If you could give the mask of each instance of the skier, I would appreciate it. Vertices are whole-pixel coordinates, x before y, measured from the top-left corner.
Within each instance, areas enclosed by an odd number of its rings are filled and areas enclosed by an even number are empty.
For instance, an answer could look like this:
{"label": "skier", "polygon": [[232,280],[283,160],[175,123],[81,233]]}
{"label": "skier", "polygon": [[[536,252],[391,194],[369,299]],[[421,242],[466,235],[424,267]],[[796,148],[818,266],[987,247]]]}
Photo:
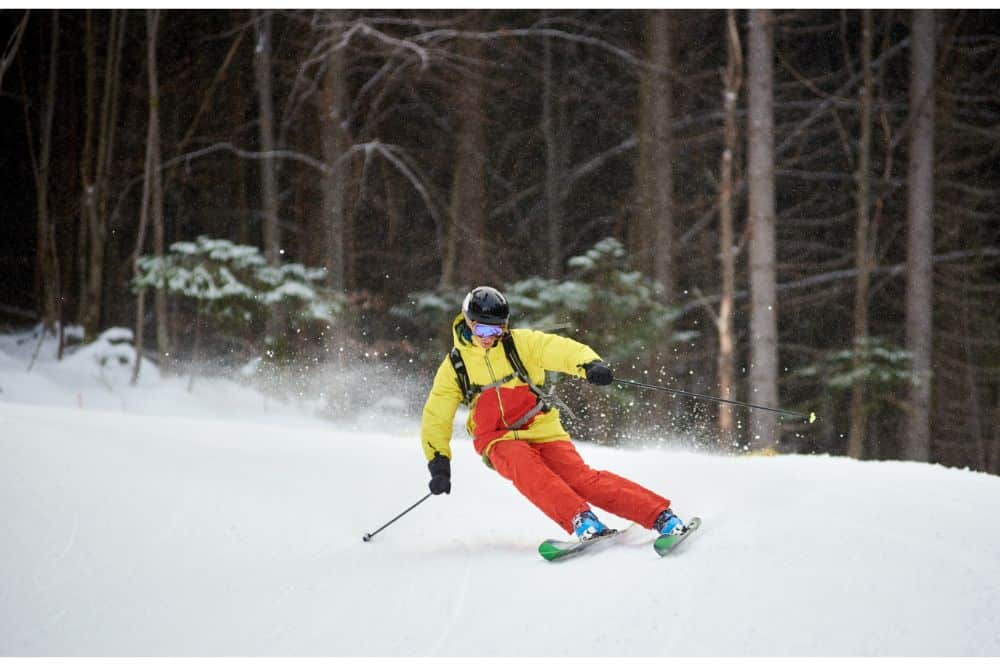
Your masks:
{"label": "skier", "polygon": [[544,384],[546,370],[563,372],[582,378],[595,385],[610,385],[614,379],[611,369],[592,349],[572,339],[529,329],[509,329],[509,303],[500,291],[483,285],[467,293],[460,313],[453,322],[454,349],[438,368],[423,411],[421,437],[431,476],[429,487],[433,494],[451,493],[450,444],[454,416],[460,403],[469,403],[470,413],[466,426],[484,463],[512,482],[520,493],[569,533],[584,542],[609,532],[592,510],[591,504],[667,536],[684,532],[684,523],[670,510],[670,501],[634,482],[610,472],[594,470],[584,462],[560,422],[559,412],[539,387]]}

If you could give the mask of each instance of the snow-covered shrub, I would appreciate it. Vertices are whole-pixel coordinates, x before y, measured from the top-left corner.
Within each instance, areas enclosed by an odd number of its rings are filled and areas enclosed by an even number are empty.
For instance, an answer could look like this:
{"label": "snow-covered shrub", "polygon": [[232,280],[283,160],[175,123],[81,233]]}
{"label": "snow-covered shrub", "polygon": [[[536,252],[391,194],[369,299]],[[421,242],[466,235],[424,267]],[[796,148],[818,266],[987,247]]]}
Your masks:
{"label": "snow-covered shrub", "polygon": [[865,387],[866,408],[870,411],[893,406],[898,407],[900,403],[896,396],[912,381],[917,381],[911,370],[912,354],[880,337],[870,337],[862,340],[859,347],[860,355],[856,364],[854,349],[836,349],[828,352],[815,363],[800,368],[794,373],[795,377],[817,382],[833,393],[846,393],[859,383]]}
{"label": "snow-covered shrub", "polygon": [[389,311],[391,315],[409,323],[414,331],[419,332],[419,344],[415,345],[413,356],[424,365],[435,366],[452,345],[452,320],[461,310],[461,305],[465,295],[471,286],[453,289],[439,289],[432,291],[415,292],[408,295],[405,302],[391,307]]}
{"label": "snow-covered shrub", "polygon": [[104,367],[113,366],[131,366],[135,360],[135,350],[133,346],[133,333],[131,329],[119,327],[113,327],[102,332],[93,343],[87,345],[77,353],[81,356],[88,356],[94,360],[98,366]]}
{"label": "snow-covered shrub", "polygon": [[[133,331],[123,327],[113,327],[100,332],[92,342],[78,345],[69,349],[62,362],[67,371],[78,374],[82,377],[95,378],[110,391],[126,387],[131,381],[132,370],[136,360]],[[144,359],[143,363],[144,371],[142,376],[144,381],[155,381],[159,374],[158,366],[151,359]]]}
{"label": "snow-covered shrub", "polygon": [[[567,277],[561,280],[533,277],[503,285],[494,285],[502,290],[510,302],[512,327],[538,329],[572,337],[590,345],[608,361],[620,363],[632,363],[641,360],[656,344],[686,339],[693,333],[671,330],[676,311],[664,302],[663,288],[640,272],[628,270],[626,250],[615,238],[605,238],[583,255],[570,258],[567,263],[569,270]],[[415,292],[408,295],[406,303],[395,306],[391,314],[408,320],[437,339],[442,336],[450,347],[450,321],[460,310],[462,299],[470,286],[456,289]]]}
{"label": "snow-covered shrub", "polygon": [[[267,322],[279,307],[288,326],[285,336],[300,332],[302,327],[333,324],[345,311],[343,295],[322,286],[326,269],[308,267],[295,263],[270,266],[256,247],[235,244],[230,241],[201,236],[193,242],[178,242],[171,245],[169,253],[161,257],[143,256],[138,260],[139,274],[132,284],[133,290],[158,289],[193,304],[197,319],[207,318],[227,335],[247,340],[250,347],[257,347],[254,341],[261,338]],[[271,346],[283,347],[283,340],[275,340]],[[196,326],[196,336],[200,334],[200,328]]]}
{"label": "snow-covered shrub", "polygon": [[513,326],[545,330],[575,338],[593,347],[605,360],[618,365],[644,364],[645,358],[659,346],[688,337],[692,333],[672,330],[677,311],[666,303],[662,286],[638,271],[629,270],[627,253],[621,243],[613,238],[605,238],[583,255],[570,258],[567,263],[569,271],[565,280],[556,280],[535,277],[513,283],[505,291],[511,306]]}
{"label": "snow-covered shrub", "polygon": [[333,322],[343,308],[343,298],[321,286],[326,269],[306,267],[300,264],[269,265],[256,247],[236,244],[224,239],[212,239],[202,236],[194,242],[179,242],[171,245],[170,252],[162,257],[144,256],[139,258],[139,275],[133,283],[134,290],[150,288],[166,290],[168,294],[185,297],[198,303],[202,311],[220,319],[248,322],[256,318],[267,318],[271,305],[286,304],[292,317]]}

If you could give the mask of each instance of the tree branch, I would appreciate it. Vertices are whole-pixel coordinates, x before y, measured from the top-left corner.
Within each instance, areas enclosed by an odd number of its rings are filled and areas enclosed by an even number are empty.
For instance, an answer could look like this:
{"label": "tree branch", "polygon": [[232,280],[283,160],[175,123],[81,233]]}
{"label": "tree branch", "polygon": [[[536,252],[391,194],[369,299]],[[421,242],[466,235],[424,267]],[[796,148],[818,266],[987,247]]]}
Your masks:
{"label": "tree branch", "polygon": [[9,39],[0,60],[0,89],[2,89],[2,84],[5,73],[16,56],[18,50],[27,25],[31,11],[29,8],[25,13],[21,20]]}
{"label": "tree branch", "polygon": [[[857,268],[838,270],[779,284],[775,287],[778,292],[786,292],[795,290],[815,287],[822,284],[854,278],[858,272]],[[979,249],[956,251],[933,256],[932,263],[936,264],[962,260],[974,257],[1000,257],[1000,247],[987,247]],[[691,311],[719,301],[721,294],[698,298],[685,304],[680,307],[681,314],[686,314]],[[903,274],[906,269],[906,263],[901,263],[893,265],[873,268],[870,274],[894,277]],[[746,290],[734,292],[734,298],[743,299],[749,294]]]}

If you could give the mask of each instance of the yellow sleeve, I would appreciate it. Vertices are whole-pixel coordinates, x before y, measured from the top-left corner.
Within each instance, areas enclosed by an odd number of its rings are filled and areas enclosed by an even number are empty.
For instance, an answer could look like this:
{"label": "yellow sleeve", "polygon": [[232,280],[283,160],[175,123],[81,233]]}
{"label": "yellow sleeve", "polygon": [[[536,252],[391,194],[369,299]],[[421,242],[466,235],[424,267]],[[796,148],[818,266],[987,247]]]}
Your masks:
{"label": "yellow sleeve", "polygon": [[422,415],[421,434],[422,445],[427,460],[432,460],[436,451],[449,458],[451,454],[450,444],[455,414],[463,396],[459,387],[454,369],[449,359],[446,357],[436,372],[432,387],[424,406]]}
{"label": "yellow sleeve", "polygon": [[516,332],[515,343],[526,364],[539,364],[546,370],[560,372],[582,378],[586,378],[586,373],[582,366],[592,361],[600,360],[600,356],[588,346],[566,337],[532,330],[523,329]]}

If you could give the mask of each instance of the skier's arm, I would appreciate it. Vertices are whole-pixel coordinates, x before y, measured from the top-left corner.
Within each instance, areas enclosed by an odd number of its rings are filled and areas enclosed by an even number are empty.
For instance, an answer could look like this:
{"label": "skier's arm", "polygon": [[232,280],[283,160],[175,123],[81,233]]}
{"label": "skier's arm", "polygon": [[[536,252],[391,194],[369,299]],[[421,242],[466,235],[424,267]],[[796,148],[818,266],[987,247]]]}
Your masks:
{"label": "skier's arm", "polygon": [[436,373],[431,390],[423,409],[421,432],[421,439],[425,456],[428,461],[432,460],[436,452],[450,459],[451,455],[450,443],[455,415],[462,398],[453,367],[447,357],[439,367]]}
{"label": "skier's arm", "polygon": [[532,330],[523,330],[515,341],[520,352],[522,337],[527,344],[525,346],[536,363],[541,365],[545,370],[561,372],[581,378],[586,378],[586,366],[592,362],[600,360],[600,356],[588,346],[566,337]]}

